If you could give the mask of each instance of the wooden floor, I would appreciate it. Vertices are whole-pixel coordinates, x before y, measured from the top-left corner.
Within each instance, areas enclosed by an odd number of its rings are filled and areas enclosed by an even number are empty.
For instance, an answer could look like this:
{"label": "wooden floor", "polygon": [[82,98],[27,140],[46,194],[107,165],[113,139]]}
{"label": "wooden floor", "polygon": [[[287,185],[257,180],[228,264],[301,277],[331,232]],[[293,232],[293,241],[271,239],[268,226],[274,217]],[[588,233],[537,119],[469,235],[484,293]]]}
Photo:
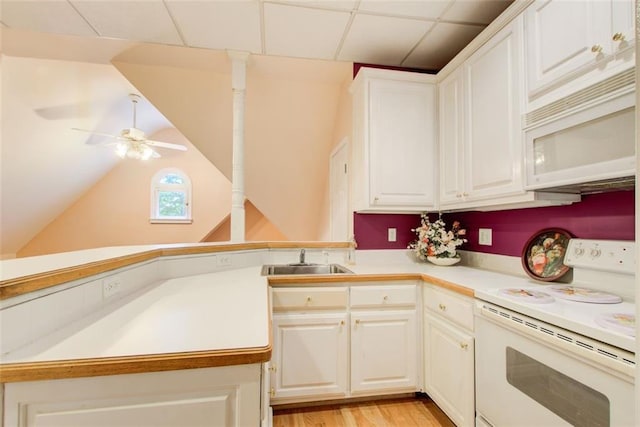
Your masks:
{"label": "wooden floor", "polygon": [[406,427],[415,426],[438,427],[454,427],[454,425],[444,413],[428,398],[417,397],[388,400],[381,400],[358,403],[330,405],[296,409],[274,409],[273,418],[273,427],[366,427],[370,426],[381,427]]}

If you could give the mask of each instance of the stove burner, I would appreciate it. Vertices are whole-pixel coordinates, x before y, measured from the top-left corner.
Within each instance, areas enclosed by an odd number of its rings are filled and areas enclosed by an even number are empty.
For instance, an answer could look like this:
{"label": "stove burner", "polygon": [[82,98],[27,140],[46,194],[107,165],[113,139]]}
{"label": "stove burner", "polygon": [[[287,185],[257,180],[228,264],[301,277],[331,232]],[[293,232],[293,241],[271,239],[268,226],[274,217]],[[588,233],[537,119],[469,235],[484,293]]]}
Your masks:
{"label": "stove burner", "polygon": [[529,289],[515,288],[508,288],[504,289],[500,289],[499,293],[512,299],[523,302],[528,303],[541,304],[545,304],[554,302],[555,300],[552,296],[546,293]]}
{"label": "stove burner", "polygon": [[569,285],[552,285],[545,290],[557,298],[574,301],[591,303],[608,304],[618,303],[622,302],[622,298],[617,295],[601,291],[585,288],[577,287]]}
{"label": "stove burner", "polygon": [[598,325],[604,328],[619,332],[623,334],[635,337],[635,315],[630,313],[605,313],[597,316],[595,320]]}

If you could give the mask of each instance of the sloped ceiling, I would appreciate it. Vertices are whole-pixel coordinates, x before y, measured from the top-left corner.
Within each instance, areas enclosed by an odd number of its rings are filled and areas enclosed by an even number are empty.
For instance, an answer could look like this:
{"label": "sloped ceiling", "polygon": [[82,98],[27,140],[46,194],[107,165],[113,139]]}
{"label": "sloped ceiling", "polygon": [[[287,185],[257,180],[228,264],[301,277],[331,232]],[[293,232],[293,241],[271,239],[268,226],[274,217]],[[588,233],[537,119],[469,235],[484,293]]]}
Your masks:
{"label": "sloped ceiling", "polygon": [[[2,121],[0,179],[0,248],[2,254],[13,254],[47,224],[64,210],[114,166],[118,160],[112,149],[99,145],[91,145],[106,139],[71,130],[73,127],[113,133],[131,125],[132,110],[126,94],[137,91],[112,65],[33,58],[23,58],[4,55],[2,59],[1,71],[2,87]],[[172,126],[150,103],[143,100],[138,111],[138,126],[150,132]]]}

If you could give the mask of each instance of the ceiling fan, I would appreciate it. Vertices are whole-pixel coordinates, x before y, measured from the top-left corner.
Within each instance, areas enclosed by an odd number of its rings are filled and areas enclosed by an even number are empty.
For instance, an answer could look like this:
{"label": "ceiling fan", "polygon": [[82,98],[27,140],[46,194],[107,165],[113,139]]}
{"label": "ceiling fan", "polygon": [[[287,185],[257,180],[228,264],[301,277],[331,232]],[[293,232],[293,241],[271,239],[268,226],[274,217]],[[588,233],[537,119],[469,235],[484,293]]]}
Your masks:
{"label": "ceiling fan", "polygon": [[116,135],[76,128],[72,128],[73,130],[91,133],[92,134],[116,139],[119,142],[107,142],[102,144],[107,145],[116,144],[116,154],[122,158],[131,158],[143,160],[147,160],[150,158],[157,158],[162,157],[153,147],[183,151],[187,151],[187,147],[183,145],[158,141],[147,139],[144,132],[136,127],[136,108],[137,104],[141,98],[138,94],[128,94],[133,106],[133,122],[132,127],[123,129],[120,133],[120,135]]}

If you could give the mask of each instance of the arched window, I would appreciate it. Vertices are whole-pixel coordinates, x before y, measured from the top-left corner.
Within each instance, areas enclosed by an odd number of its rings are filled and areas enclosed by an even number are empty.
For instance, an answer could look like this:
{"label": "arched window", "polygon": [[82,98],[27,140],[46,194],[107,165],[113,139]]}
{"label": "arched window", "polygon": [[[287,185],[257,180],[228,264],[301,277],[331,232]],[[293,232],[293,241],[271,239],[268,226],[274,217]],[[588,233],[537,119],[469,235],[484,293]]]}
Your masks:
{"label": "arched window", "polygon": [[150,221],[153,223],[191,223],[191,183],[189,178],[185,173],[178,169],[170,168],[172,169],[163,169],[156,173],[153,178],[151,184],[151,216]]}

